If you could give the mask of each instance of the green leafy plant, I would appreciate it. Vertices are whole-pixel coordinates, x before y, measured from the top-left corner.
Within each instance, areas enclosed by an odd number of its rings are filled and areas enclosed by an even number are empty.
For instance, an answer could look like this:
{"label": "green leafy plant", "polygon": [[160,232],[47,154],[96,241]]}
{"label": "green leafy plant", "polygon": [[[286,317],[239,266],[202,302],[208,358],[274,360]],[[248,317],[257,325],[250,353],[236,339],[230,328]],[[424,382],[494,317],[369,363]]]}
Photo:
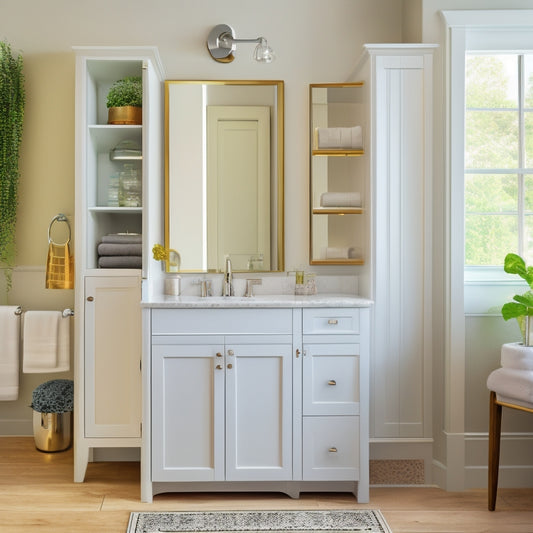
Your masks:
{"label": "green leafy plant", "polygon": [[[533,291],[530,290],[521,295],[514,295],[513,301],[504,304],[501,311],[503,317],[506,321],[512,318],[516,318],[518,322],[526,346],[530,346],[529,335],[529,317],[533,316]],[[505,258],[504,265],[504,269],[506,273],[518,275],[528,283],[530,289],[533,289],[533,267],[527,267],[525,262],[521,257],[516,254],[510,253]]]}
{"label": "green leafy plant", "polygon": [[15,260],[15,231],[18,200],[19,166],[19,152],[22,139],[25,97],[23,69],[23,60],[21,54],[15,58],[12,54],[10,44],[0,40],[0,265],[4,266],[8,291],[11,287],[11,275]]}
{"label": "green leafy plant", "polygon": [[107,108],[129,106],[142,107],[142,78],[139,76],[135,76],[131,77],[126,77],[115,82],[110,89],[107,96]]}

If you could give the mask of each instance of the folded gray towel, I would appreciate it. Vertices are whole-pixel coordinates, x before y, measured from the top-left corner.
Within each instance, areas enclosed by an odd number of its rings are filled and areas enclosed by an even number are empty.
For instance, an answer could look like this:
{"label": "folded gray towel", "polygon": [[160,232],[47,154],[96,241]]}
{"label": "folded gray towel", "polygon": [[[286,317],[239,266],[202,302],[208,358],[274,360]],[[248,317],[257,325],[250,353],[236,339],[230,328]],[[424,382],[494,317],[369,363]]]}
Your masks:
{"label": "folded gray towel", "polygon": [[142,256],[142,245],[140,244],[101,243],[98,246],[98,256]]}
{"label": "folded gray towel", "polygon": [[142,257],[138,256],[103,256],[98,258],[98,268],[129,268],[138,269],[142,268]]}
{"label": "folded gray towel", "polygon": [[131,244],[138,244],[142,243],[142,234],[109,234],[102,237],[101,242],[106,243],[111,243],[116,244],[114,243]]}

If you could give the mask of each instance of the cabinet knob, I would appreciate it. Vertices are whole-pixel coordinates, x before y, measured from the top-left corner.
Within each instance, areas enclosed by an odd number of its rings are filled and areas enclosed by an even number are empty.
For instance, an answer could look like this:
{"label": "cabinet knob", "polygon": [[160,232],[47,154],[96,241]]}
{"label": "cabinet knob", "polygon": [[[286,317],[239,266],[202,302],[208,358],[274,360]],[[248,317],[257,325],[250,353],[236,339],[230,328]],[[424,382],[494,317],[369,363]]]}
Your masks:
{"label": "cabinet knob", "polygon": [[223,368],[222,365],[218,364],[217,366],[216,364],[216,369],[221,370]]}
{"label": "cabinet knob", "polygon": [[301,353],[299,349],[296,349],[296,358],[299,358],[300,354]]}
{"label": "cabinet knob", "polygon": [[330,447],[328,451],[331,453],[337,453],[337,451],[338,451],[336,447]]}
{"label": "cabinet knob", "polygon": [[338,324],[338,320],[336,319],[329,319],[328,322],[329,325],[334,325]]}
{"label": "cabinet knob", "polygon": [[234,366],[230,363],[230,364],[227,365],[227,368],[230,369]]}
{"label": "cabinet knob", "polygon": [[232,350],[228,350],[228,352],[227,352],[229,356],[233,356],[234,355],[234,351]]}
{"label": "cabinet knob", "polygon": [[217,352],[216,355],[216,357],[222,357],[222,354],[219,352]]}
{"label": "cabinet knob", "polygon": [[334,380],[329,380],[328,383],[328,385],[333,386],[337,385],[336,384],[336,381]]}
{"label": "cabinet knob", "polygon": [[88,296],[87,299],[87,301],[91,302],[94,301],[94,297],[90,296]]}

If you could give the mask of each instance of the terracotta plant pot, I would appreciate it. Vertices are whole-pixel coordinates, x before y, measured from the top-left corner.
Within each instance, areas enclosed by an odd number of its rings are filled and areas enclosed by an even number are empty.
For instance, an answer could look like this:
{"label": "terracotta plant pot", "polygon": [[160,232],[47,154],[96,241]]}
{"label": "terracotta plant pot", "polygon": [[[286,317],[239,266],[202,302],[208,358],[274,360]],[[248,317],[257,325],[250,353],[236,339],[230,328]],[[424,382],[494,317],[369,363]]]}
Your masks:
{"label": "terracotta plant pot", "polygon": [[114,107],[108,108],[108,124],[123,125],[142,125],[142,108],[133,106],[125,106],[123,107]]}

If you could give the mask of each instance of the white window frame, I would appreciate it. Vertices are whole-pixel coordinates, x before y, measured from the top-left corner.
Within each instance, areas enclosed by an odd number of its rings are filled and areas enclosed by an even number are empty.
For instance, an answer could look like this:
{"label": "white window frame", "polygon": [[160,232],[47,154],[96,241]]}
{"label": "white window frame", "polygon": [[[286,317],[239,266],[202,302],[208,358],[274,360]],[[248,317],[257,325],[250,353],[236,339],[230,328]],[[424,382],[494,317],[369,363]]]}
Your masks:
{"label": "white window frame", "polygon": [[[512,284],[500,276],[497,269],[468,270],[465,274],[464,247],[464,213],[465,81],[465,55],[467,51],[510,51],[520,53],[533,49],[533,10],[458,10],[441,12],[447,26],[446,41],[446,99],[447,105],[446,128],[446,176],[447,192],[446,221],[446,261],[445,408],[444,430],[448,437],[447,448],[456,452],[453,465],[448,464],[447,490],[462,490],[464,483],[463,469],[465,464],[463,435],[465,415],[464,411],[465,395],[464,387],[465,371],[465,315],[490,314],[490,309],[508,299],[501,294],[512,291]],[[483,301],[478,298],[481,294],[485,295]]]}

